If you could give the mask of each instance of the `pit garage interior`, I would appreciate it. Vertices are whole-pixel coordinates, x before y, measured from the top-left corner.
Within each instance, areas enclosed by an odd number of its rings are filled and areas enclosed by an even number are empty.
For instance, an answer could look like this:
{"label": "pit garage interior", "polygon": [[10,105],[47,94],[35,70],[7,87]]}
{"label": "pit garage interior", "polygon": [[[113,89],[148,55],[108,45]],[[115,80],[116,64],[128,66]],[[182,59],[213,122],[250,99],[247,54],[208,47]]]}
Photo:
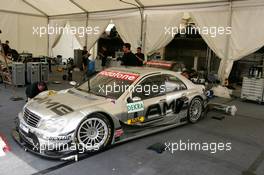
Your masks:
{"label": "pit garage interior", "polygon": [[[109,175],[156,175],[160,174],[205,175],[264,175],[264,169],[264,74],[264,0],[102,0],[98,1],[92,0],[0,0],[0,38],[1,42],[0,69],[0,175],[84,175],[88,174]],[[36,113],[43,93],[32,99],[28,99],[25,90],[37,82],[44,82],[48,88],[44,93],[62,104],[70,102],[75,98],[63,100],[68,95],[62,95],[65,89],[77,89],[84,82],[89,92],[95,76],[112,76],[113,70],[128,76],[137,76],[137,72],[169,71],[178,76],[193,84],[197,87],[203,87],[203,94],[206,98],[206,105],[201,112],[202,118],[194,122],[188,116],[182,118],[183,124],[177,127],[164,127],[152,134],[156,127],[148,128],[148,134],[126,140],[97,151],[88,151],[83,154],[77,153],[62,159],[52,159],[32,153],[25,143],[21,144],[15,139],[14,131],[16,128],[19,136],[21,130],[31,132],[32,127],[21,125],[18,117],[19,113],[25,120],[25,105],[31,109],[35,107]],[[140,46],[144,55],[141,67],[124,66],[124,43],[131,43],[131,52],[135,53]],[[138,115],[133,119],[126,119],[123,124],[140,127],[145,124]],[[126,132],[122,125],[117,128],[111,128],[112,137],[121,138]],[[115,104],[119,99],[104,98],[116,109],[107,108],[106,112],[118,110]],[[186,115],[190,115],[192,101],[187,100]],[[187,146],[193,144],[208,145],[195,150]],[[77,105],[85,106],[83,97],[69,108]],[[56,122],[50,122],[50,128],[56,128]],[[86,46],[88,54],[83,52],[83,46]],[[133,103],[142,104],[133,98]],[[186,98],[183,94],[179,103]],[[46,105],[54,105],[51,100]],[[130,113],[128,105],[126,116]],[[101,64],[105,57],[105,66]],[[175,117],[182,112],[175,112]],[[92,108],[99,107],[99,103]],[[168,109],[172,106],[166,104]],[[86,61],[86,67],[82,64]]]}

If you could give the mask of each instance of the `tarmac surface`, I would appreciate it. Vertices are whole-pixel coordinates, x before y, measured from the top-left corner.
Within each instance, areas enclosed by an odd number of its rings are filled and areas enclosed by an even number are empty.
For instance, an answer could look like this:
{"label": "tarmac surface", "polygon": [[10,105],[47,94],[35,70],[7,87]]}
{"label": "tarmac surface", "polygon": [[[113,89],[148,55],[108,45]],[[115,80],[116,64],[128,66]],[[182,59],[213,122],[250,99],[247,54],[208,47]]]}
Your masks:
{"label": "tarmac surface", "polygon": [[[250,175],[264,175],[264,110],[263,105],[251,102],[243,102],[239,99],[226,100],[228,99],[213,98],[213,101],[236,105],[238,109],[237,116],[227,116],[222,120],[213,119],[212,117],[224,115],[214,112],[210,112],[207,117],[196,124],[189,124],[118,145],[110,149],[77,162],[52,161],[45,159],[24,151],[12,138],[11,131],[14,126],[14,120],[26,101],[11,101],[10,99],[13,95],[10,87],[6,88],[0,83],[0,134],[6,137],[12,151],[8,153],[4,157],[0,157],[0,175],[25,175],[36,174],[59,175],[85,175],[89,174],[98,175],[107,175],[111,174],[116,175],[170,175],[174,174],[187,175]],[[211,148],[207,150],[175,150],[181,143],[189,144],[194,143],[207,144]],[[147,149],[149,146],[160,143],[172,146],[162,153]],[[48,88],[57,90],[69,87],[68,83],[62,81],[62,84],[50,84]],[[16,95],[25,98],[24,92],[25,87],[15,88]],[[215,150],[215,144],[223,143],[226,147],[225,150]],[[231,149],[226,151],[228,143]]]}

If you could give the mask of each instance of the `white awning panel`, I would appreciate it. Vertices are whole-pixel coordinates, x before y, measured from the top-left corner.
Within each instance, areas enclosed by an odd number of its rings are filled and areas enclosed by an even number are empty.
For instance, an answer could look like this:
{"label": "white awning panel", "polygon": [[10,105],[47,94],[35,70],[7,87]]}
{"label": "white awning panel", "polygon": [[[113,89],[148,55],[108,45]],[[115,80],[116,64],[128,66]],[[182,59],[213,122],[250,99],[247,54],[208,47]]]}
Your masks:
{"label": "white awning panel", "polygon": [[30,6],[22,1],[23,0],[0,0],[0,11],[8,11],[18,13],[24,13],[38,15],[44,15],[42,14],[41,13]]}
{"label": "white awning panel", "polygon": [[69,14],[76,13],[80,13],[85,12],[79,8],[68,0],[26,0],[26,1],[39,9],[45,13],[50,16],[54,15]]}

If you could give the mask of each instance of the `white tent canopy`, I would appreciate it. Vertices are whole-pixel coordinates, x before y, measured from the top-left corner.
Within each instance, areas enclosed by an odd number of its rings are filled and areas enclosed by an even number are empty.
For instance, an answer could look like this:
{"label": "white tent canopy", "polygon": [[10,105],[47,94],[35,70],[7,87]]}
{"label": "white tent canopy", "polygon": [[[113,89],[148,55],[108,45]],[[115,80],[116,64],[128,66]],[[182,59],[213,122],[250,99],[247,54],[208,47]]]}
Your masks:
{"label": "white tent canopy", "polygon": [[[86,12],[97,12],[117,10],[131,9],[136,8],[135,6],[121,2],[118,0],[54,0],[8,0],[8,2],[5,0],[0,0],[1,5],[0,10],[9,10],[15,12],[20,12],[39,15],[44,13],[49,16],[60,15],[79,13]],[[168,6],[185,4],[202,3],[223,2],[227,2],[230,0],[137,0],[140,4],[146,8],[149,7],[155,7]],[[126,0],[124,1],[133,4],[137,4],[135,0]],[[38,10],[35,9],[40,9]]]}
{"label": "white tent canopy", "polygon": [[201,35],[210,48],[214,51],[221,60],[221,62],[218,74],[222,80],[228,77],[234,61],[239,59],[255,51],[264,45],[264,24],[255,21],[264,18],[264,4],[263,0],[162,0],[121,0],[126,2],[125,3],[120,0],[27,0],[0,0],[0,28],[2,31],[1,40],[10,40],[11,46],[21,51],[30,51],[37,55],[45,55],[51,52],[57,45],[61,34],[45,35],[41,37],[33,35],[31,28],[43,26],[64,26],[68,23],[70,26],[77,27],[84,26],[99,27],[99,31],[95,34],[88,34],[84,36],[80,36],[72,33],[81,45],[86,44],[90,49],[111,21],[115,24],[118,31],[123,40],[132,43],[134,48],[141,44],[146,53],[150,53],[165,46],[174,36],[168,37],[163,27],[178,27],[181,22],[181,16],[185,13],[189,13],[196,25],[201,28],[206,27],[231,27],[233,31],[229,34],[221,35],[214,37],[204,34]]}

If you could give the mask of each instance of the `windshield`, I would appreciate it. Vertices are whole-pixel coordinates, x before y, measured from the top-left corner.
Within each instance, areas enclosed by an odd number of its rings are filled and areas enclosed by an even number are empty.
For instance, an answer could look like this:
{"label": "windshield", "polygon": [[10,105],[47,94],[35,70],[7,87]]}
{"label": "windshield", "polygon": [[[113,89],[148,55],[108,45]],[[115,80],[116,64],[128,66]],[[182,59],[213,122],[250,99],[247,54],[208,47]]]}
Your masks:
{"label": "windshield", "polygon": [[118,99],[129,87],[139,76],[138,74],[125,73],[116,71],[107,71],[107,70],[101,72],[94,77],[90,79],[90,83],[86,82],[78,87],[77,89],[84,92],[91,93],[96,95],[105,97],[107,98]]}

